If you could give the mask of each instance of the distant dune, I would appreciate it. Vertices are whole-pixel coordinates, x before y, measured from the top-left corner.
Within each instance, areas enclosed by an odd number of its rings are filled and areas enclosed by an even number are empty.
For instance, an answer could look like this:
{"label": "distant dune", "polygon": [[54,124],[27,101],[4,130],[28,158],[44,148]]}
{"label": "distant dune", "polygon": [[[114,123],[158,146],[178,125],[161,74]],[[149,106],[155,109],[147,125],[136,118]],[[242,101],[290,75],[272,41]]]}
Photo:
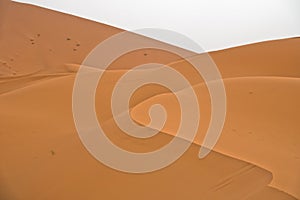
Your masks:
{"label": "distant dune", "polygon": [[[300,39],[296,38],[258,43],[209,53],[221,72],[227,93],[227,116],[222,134],[219,141],[211,153],[205,159],[198,159],[197,155],[210,120],[210,100],[206,85],[200,76],[196,76],[184,58],[166,51],[151,49],[136,50],[117,59],[106,72],[97,89],[96,98],[96,110],[99,121],[109,138],[120,147],[135,152],[147,152],[163,146],[172,139],[178,128],[180,113],[174,94],[164,87],[152,84],[141,87],[133,95],[130,101],[131,117],[142,126],[149,123],[148,108],[156,102],[164,105],[169,117],[163,129],[159,134],[147,140],[133,138],[123,133],[112,119],[109,97],[117,80],[134,66],[151,62],[157,62],[168,65],[181,73],[190,81],[199,101],[201,113],[200,127],[197,136],[188,150],[181,158],[171,165],[158,171],[139,175],[120,172],[107,167],[93,158],[81,143],[74,124],[72,112],[72,96],[73,86],[77,71],[84,59],[97,44],[115,34],[124,31],[117,28],[34,6],[1,0],[0,5],[0,185],[0,199],[8,200],[59,199],[228,199],[258,199],[293,199],[300,198],[300,146],[300,126],[298,122],[300,118],[300,58]],[[176,49],[191,59],[201,60],[204,56],[141,36],[135,35],[138,41],[145,40],[160,44],[171,51]],[[177,92],[185,92],[185,88]]]}

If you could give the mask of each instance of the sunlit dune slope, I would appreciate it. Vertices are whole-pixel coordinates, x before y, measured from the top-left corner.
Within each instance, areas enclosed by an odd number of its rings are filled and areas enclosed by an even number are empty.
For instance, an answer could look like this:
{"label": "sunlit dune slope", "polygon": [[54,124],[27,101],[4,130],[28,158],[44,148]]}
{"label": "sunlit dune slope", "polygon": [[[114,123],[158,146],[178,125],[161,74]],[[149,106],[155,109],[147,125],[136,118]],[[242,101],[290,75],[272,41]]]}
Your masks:
{"label": "sunlit dune slope", "polygon": [[[296,55],[300,50],[300,39],[297,38],[285,41],[275,41],[246,46],[213,53],[212,56],[215,60],[222,74],[227,96],[227,115],[223,132],[215,148],[216,151],[256,164],[273,172],[274,178],[271,185],[299,197],[300,176],[299,172],[300,160],[300,149],[297,144],[300,142],[299,128],[300,110],[300,98],[299,91],[300,87],[299,76],[300,76],[299,59]],[[154,96],[135,107],[132,111],[132,117],[140,124],[148,124],[149,120],[147,113],[151,105],[161,102],[167,107],[171,120],[166,123],[163,131],[175,136],[180,118],[180,111],[176,100],[173,94],[167,92],[160,95]],[[201,118],[199,130],[195,142],[201,145],[210,121],[210,97],[204,82],[201,79],[194,87],[199,99],[199,105],[201,112]],[[189,65],[184,61],[172,63],[173,68],[181,69]],[[266,51],[267,56],[263,59],[261,51]],[[202,59],[201,55],[192,59]],[[177,92],[183,93],[186,91],[182,90]],[[207,84],[214,84],[213,81]]]}
{"label": "sunlit dune slope", "polygon": [[[170,166],[149,174],[128,174],[114,170],[102,164],[93,158],[84,147],[79,138],[74,124],[72,112],[72,92],[77,70],[91,50],[102,41],[124,30],[72,16],[29,5],[0,0],[0,194],[0,199],[75,199],[205,199],[261,199],[265,198],[280,199],[294,199],[283,192],[299,197],[299,173],[296,169],[299,165],[299,126],[296,121],[299,117],[299,61],[297,52],[299,52],[299,38],[265,42],[209,53],[217,65],[224,80],[227,93],[228,111],[224,129],[219,142],[213,152],[203,159],[197,157],[210,117],[209,95],[201,77],[196,75],[191,65],[181,57],[170,52],[156,49],[143,49],[131,52],[116,59],[104,73],[103,79],[99,83],[96,95],[96,111],[99,122],[109,138],[120,147],[135,152],[145,152],[154,150],[166,144],[172,139],[178,125],[179,114],[177,101],[167,88],[151,84],[139,88],[130,99],[130,108],[133,119],[144,126],[148,121],[147,109],[153,102],[165,104],[169,117],[164,129],[155,136],[147,140],[142,140],[125,135],[115,124],[110,109],[110,97],[117,80],[135,66],[151,62],[163,63],[179,71],[188,79],[195,90],[199,101],[201,112],[201,123],[198,135],[189,150],[177,161]],[[135,34],[136,42],[150,41],[172,51],[176,49],[188,58],[204,62],[207,57],[144,37]],[[159,73],[160,68],[152,69],[151,73]],[[277,189],[267,187],[269,183]],[[186,92],[183,88],[178,92]],[[185,143],[184,139],[176,138]]]}

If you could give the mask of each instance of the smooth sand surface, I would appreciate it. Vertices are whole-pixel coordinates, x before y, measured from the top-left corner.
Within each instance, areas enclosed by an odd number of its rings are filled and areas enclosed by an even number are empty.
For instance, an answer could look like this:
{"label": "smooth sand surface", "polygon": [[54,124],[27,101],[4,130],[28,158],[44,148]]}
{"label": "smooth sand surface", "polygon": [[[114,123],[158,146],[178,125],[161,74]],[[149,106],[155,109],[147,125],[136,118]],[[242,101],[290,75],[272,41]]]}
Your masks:
{"label": "smooth sand surface", "polygon": [[297,199],[283,192],[271,187],[266,187],[262,190],[261,190],[255,194],[254,194],[250,197],[246,199],[249,200],[267,200],[265,199],[279,200],[284,199],[289,200],[293,200]]}
{"label": "smooth sand surface", "polygon": [[[167,168],[148,174],[127,174],[108,168],[93,158],[83,146],[76,131],[72,114],[72,91],[77,69],[87,55],[98,43],[122,30],[116,28],[33,6],[1,0],[0,5],[0,157],[0,195],[1,199],[138,199],[264,199],[294,199],[285,192],[299,198],[299,149],[297,145],[299,141],[299,126],[296,122],[299,117],[299,64],[299,39],[292,39],[266,42],[210,53],[223,76],[228,98],[228,114],[224,130],[219,142],[213,152],[203,159],[198,159],[197,155],[209,121],[210,111],[210,103],[207,90],[200,76],[194,76],[194,72],[181,57],[165,51],[152,49],[140,50],[129,53],[117,59],[106,72],[98,87],[96,97],[96,109],[98,118],[107,135],[115,144],[130,151],[145,152],[159,148],[171,140],[178,127],[178,115],[177,101],[167,88],[156,85],[146,85],[135,92],[130,101],[132,118],[141,124],[145,124],[149,120],[146,110],[153,100],[164,104],[170,117],[161,133],[147,140],[141,140],[130,137],[119,130],[112,118],[109,99],[114,85],[120,77],[134,66],[150,62],[157,62],[171,66],[187,77],[197,92],[201,109],[201,122],[199,134],[189,150],[176,162]],[[136,35],[137,41],[147,40],[164,45],[168,50],[177,49],[193,59],[201,60],[203,56]],[[269,183],[277,189],[266,187]]]}
{"label": "smooth sand surface", "polygon": [[[71,105],[71,99],[74,76],[67,76],[49,80],[9,93],[1,95],[1,156],[2,160],[1,167],[1,181],[4,185],[6,196],[17,199],[79,199],[83,198],[94,199],[102,198],[115,199],[121,198],[130,199],[137,197],[144,199],[163,198],[182,199],[186,198],[193,199],[221,199],[225,194],[230,199],[240,199],[261,189],[271,181],[272,176],[270,172],[242,161],[217,153],[211,153],[207,158],[200,160],[197,156],[200,147],[194,144],[176,163],[160,171],[139,175],[130,174],[119,172],[104,166],[93,158],[82,145],[79,139],[73,123]],[[114,140],[122,144],[126,143],[132,150],[141,151],[147,150],[163,144],[170,140],[170,136],[162,133],[156,136],[156,143],[147,142],[139,143],[117,134],[119,131],[114,124],[107,122],[104,127],[109,128]]]}
{"label": "smooth sand surface", "polygon": [[[299,96],[300,81],[299,58],[295,57],[300,50],[300,39],[292,39],[290,40],[269,42],[262,44],[257,44],[236,48],[214,53],[212,55],[222,72],[227,95],[227,116],[221,137],[215,148],[216,151],[253,163],[272,171],[274,178],[271,185],[299,197],[300,173],[299,174],[300,158],[300,147],[297,145],[300,140],[299,130],[300,106],[300,94]],[[165,93],[163,94],[154,96],[133,109],[132,114],[133,118],[140,124],[148,124],[149,118],[144,114],[149,109],[150,105],[160,102],[167,103],[173,122],[166,124],[163,131],[172,135],[176,134],[177,127],[173,124],[178,124],[180,115],[177,102],[171,93]],[[210,105],[209,96],[205,85],[203,81],[193,87],[198,94],[201,112],[201,118],[200,127],[195,142],[201,144],[207,129],[210,118],[210,110],[207,105]],[[237,55],[235,59],[231,60],[233,63],[239,61],[239,65],[242,69],[236,67],[235,71],[228,62],[224,67],[219,60],[226,60],[222,53],[226,55],[232,51],[231,57],[236,52],[245,52],[245,55]],[[264,59],[260,59],[261,54],[260,49],[263,48],[269,54]],[[183,62],[173,63],[173,67],[188,65]],[[281,56],[277,55],[280,50],[283,52]],[[247,64],[250,59],[253,65]],[[257,51],[252,50],[256,45]],[[274,71],[271,67],[274,62]],[[202,59],[196,57],[193,59]],[[242,56],[243,60],[239,60]],[[249,57],[253,57],[252,61]],[[231,71],[229,74],[227,70]],[[245,73],[249,74],[247,77]],[[184,92],[184,90],[178,92]]]}
{"label": "smooth sand surface", "polygon": [[[295,195],[299,195],[299,180],[300,150],[298,142],[300,140],[298,122],[300,110],[300,97],[297,93],[300,86],[299,80],[292,78],[238,78],[234,79],[229,79],[224,82],[227,89],[228,107],[227,116],[222,134],[215,148],[216,151],[250,162],[267,169],[273,173],[274,178],[271,185],[285,191]],[[160,102],[167,104],[172,118],[172,122],[166,124],[163,131],[170,134],[176,134],[177,127],[172,123],[179,121],[180,111],[175,107],[178,106],[177,101],[168,100],[175,98],[168,94],[163,94],[152,98],[135,107],[132,112],[132,116],[141,124],[148,124],[149,118],[145,114],[151,105]],[[201,124],[195,142],[201,144],[209,122],[209,112],[203,108],[201,114]],[[200,92],[206,91],[199,86],[194,89]],[[199,93],[201,97],[205,97],[205,94]]]}

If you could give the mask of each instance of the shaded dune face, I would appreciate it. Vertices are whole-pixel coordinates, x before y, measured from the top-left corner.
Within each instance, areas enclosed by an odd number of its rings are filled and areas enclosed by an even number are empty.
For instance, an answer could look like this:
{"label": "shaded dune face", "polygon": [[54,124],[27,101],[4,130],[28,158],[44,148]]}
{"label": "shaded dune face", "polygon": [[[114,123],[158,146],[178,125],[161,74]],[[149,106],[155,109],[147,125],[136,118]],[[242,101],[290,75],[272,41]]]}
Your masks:
{"label": "shaded dune face", "polygon": [[[187,197],[191,199],[219,199],[225,194],[229,195],[230,199],[239,199],[245,196],[256,192],[270,182],[272,177],[270,172],[245,162],[212,152],[206,159],[200,160],[196,157],[200,146],[194,144],[184,156],[171,166],[156,172],[138,175],[119,172],[105,166],[94,159],[85,149],[80,142],[73,123],[71,106],[70,105],[71,92],[74,77],[69,76],[45,81],[1,97],[1,105],[6,105],[6,108],[1,107],[1,120],[1,148],[6,151],[1,151],[1,156],[4,161],[1,166],[1,179],[12,196],[14,195],[17,199],[67,199],[72,198],[76,199],[85,198],[94,199],[103,198],[116,199],[121,198],[130,199],[138,196],[144,199],[150,199],[163,197],[167,198],[182,199]],[[105,126],[110,126],[110,133],[117,144],[126,142],[134,150],[154,149],[157,143],[161,144],[169,140],[171,136],[162,133],[157,135],[158,139],[155,143],[147,142],[139,143],[114,134],[118,130],[108,121]],[[7,116],[7,112],[14,113],[14,116]],[[58,98],[52,99],[53,94]],[[22,96],[22,103],[18,100]],[[17,122],[19,126],[13,126]],[[31,115],[27,116],[28,111]]]}
{"label": "shaded dune face", "polygon": [[[300,40],[296,38],[294,39],[268,42],[225,50],[211,53],[212,57],[217,64],[222,74],[227,96],[227,115],[224,128],[220,138],[215,148],[216,151],[253,163],[269,170],[273,173],[274,178],[271,185],[282,190],[299,197],[299,183],[300,149],[296,143],[300,141],[299,132],[299,126],[298,122],[300,117],[300,97],[298,93],[299,89],[300,65],[297,55],[300,49]],[[180,111],[178,108],[177,102],[172,100],[175,95],[167,91],[166,93],[154,96],[141,103],[132,109],[131,115],[137,123],[145,125],[149,123],[147,112],[151,105],[161,102],[167,104],[170,120],[165,126],[162,131],[169,134],[176,135],[178,127],[173,125],[180,121]],[[201,145],[207,130],[210,120],[210,102],[205,83],[202,81],[193,86],[199,99],[199,107],[201,111],[201,118],[199,130],[194,142]],[[185,61],[181,61],[170,64],[174,66],[185,66]],[[195,59],[201,59],[201,55],[193,57]],[[184,90],[178,92],[184,93]]]}
{"label": "shaded dune face", "polygon": [[[132,174],[116,171],[97,161],[84,147],[79,138],[74,124],[72,112],[72,90],[77,71],[84,59],[97,44],[122,30],[102,24],[25,4],[1,1],[0,6],[0,193],[0,199],[150,199],[267,199],[294,199],[290,194],[299,198],[299,149],[297,145],[300,140],[298,120],[299,116],[299,62],[298,57],[300,38],[266,42],[209,53],[218,66],[223,78],[227,93],[228,111],[224,129],[220,139],[214,150],[205,159],[198,159],[197,155],[210,120],[210,99],[207,88],[203,80],[183,58],[170,52],[154,49],[144,49],[131,52],[118,58],[108,67],[98,85],[95,98],[97,117],[108,138],[115,144],[129,151],[138,152],[146,152],[156,150],[170,142],[174,137],[180,121],[180,111],[177,99],[168,88],[155,84],[149,84],[139,88],[132,96],[129,103],[132,119],[142,126],[149,124],[148,108],[152,105],[158,103],[164,106],[168,114],[168,118],[164,127],[155,137],[143,140],[131,137],[119,129],[114,120],[110,108],[110,97],[115,84],[119,78],[135,66],[151,62],[162,63],[178,71],[189,80],[199,101],[201,116],[199,130],[194,142],[181,158],[171,165],[161,170],[145,174]],[[205,55],[200,55],[166,44],[161,44],[171,51],[176,49],[193,59],[201,59]],[[149,40],[154,43],[160,42],[136,35],[137,40]],[[185,93],[184,87],[179,92]]]}
{"label": "shaded dune face", "polygon": [[[239,159],[245,160],[269,170],[272,171],[274,177],[271,185],[275,187],[293,194],[298,194],[299,178],[299,165],[300,149],[296,142],[300,140],[298,132],[299,107],[300,97],[297,93],[300,86],[299,80],[295,78],[279,78],[256,77],[252,78],[242,78],[224,79],[225,86],[227,91],[227,115],[224,128],[215,150]],[[147,112],[150,106],[159,102],[168,103],[167,107],[171,122],[167,122],[162,132],[164,132],[172,135],[176,135],[178,129],[171,123],[180,120],[180,112],[178,111],[176,102],[170,101],[174,94],[167,93],[155,96],[143,102],[132,109],[131,116],[140,124],[148,124]],[[201,123],[205,123],[199,129],[194,142],[201,145],[205,136],[210,118],[209,112],[205,109],[201,109]],[[195,91],[199,91],[199,96],[206,96],[202,87],[205,86],[200,84],[195,87]]]}

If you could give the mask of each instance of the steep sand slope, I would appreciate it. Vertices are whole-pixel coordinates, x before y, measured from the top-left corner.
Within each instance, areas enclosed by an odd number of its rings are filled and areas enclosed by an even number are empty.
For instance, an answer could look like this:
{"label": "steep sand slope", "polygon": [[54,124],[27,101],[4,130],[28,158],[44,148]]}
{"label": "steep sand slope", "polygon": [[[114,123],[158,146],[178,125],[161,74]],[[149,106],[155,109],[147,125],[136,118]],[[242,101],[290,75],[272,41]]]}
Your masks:
{"label": "steep sand slope", "polygon": [[[74,75],[44,81],[34,85],[1,95],[0,99],[1,139],[1,182],[9,199],[80,199],[84,198],[93,199],[105,198],[110,199],[132,199],[136,197],[143,199],[168,198],[173,199],[222,199],[226,196],[230,199],[240,199],[258,191],[271,181],[272,177],[270,173],[253,165],[213,152],[205,159],[201,160],[197,157],[199,146],[194,144],[176,163],[162,170],[148,174],[137,175],[122,173],[109,168],[96,161],[84,148],[79,139],[74,126],[72,116],[71,100]],[[129,146],[132,150],[139,151],[155,148],[157,144],[163,146],[171,137],[162,133],[156,136],[156,143],[146,142],[140,143],[117,134],[121,131],[109,122],[104,125],[111,130],[106,134],[113,135],[115,141]]]}
{"label": "steep sand slope", "polygon": [[[187,198],[196,199],[240,199],[255,193],[255,195],[282,195],[275,191],[263,189],[272,177],[269,172],[242,161],[214,152],[203,160],[197,159],[198,145],[193,145],[187,153],[180,160],[170,167],[152,174],[138,176],[120,173],[106,167],[93,159],[82,146],[75,130],[71,109],[71,94],[76,70],[88,53],[101,41],[122,30],[94,22],[32,6],[2,0],[0,6],[0,139],[1,146],[0,193],[4,199],[75,199],[105,197],[131,199],[138,196],[143,199],[164,198],[183,199]],[[297,53],[299,46],[298,38],[262,43],[211,53],[224,78],[250,76],[299,77]],[[98,117],[105,129],[114,134],[107,136],[124,149],[142,152],[155,149],[167,143],[172,137],[162,133],[147,141],[140,141],[126,136],[117,129],[111,118],[111,111],[102,112],[102,108],[108,107],[110,100],[102,97],[109,95],[116,80],[134,66],[148,62],[173,63],[171,66],[183,73],[196,88],[202,82],[201,78],[193,75],[185,62],[173,62],[182,59],[178,56],[161,50],[146,49],[130,53],[114,62],[102,82],[106,89],[97,93],[98,104],[96,105]],[[226,139],[221,139],[217,150],[244,160],[259,164],[269,170],[274,169],[278,178],[273,182],[277,186],[291,179],[277,174],[277,159],[274,166],[268,166],[269,162],[260,162],[261,158],[267,160],[272,155],[274,147],[268,143],[261,143],[262,148],[265,144],[269,150],[260,157],[256,157],[250,150],[243,153],[244,147],[234,146],[231,150],[225,142],[221,145]],[[141,102],[153,96],[168,92],[166,88],[155,85],[148,85],[136,92],[130,102],[131,107],[138,105],[136,111],[144,111],[145,107]],[[254,129],[264,137],[269,137],[266,130],[276,121],[279,133],[290,125],[291,135],[295,129],[294,122],[300,116],[294,115],[291,126],[287,120],[281,128],[281,117],[264,127]],[[243,120],[237,110],[230,120],[235,130],[248,131],[249,124]],[[203,112],[202,116],[209,115],[209,98],[205,87],[199,87],[202,92],[196,93],[202,96],[200,103]],[[285,184],[284,190],[292,194],[299,179],[296,174],[291,183]],[[178,124],[174,113],[174,121],[168,122],[167,132],[172,134]],[[171,111],[177,101],[168,97],[165,102]],[[290,138],[288,137],[280,144],[299,152],[296,147],[290,146]],[[258,90],[251,90],[253,98],[264,83],[255,80]],[[141,113],[134,118],[144,124],[145,113]],[[291,170],[300,165],[285,158],[285,162],[291,162]],[[232,94],[232,98],[240,93],[239,87],[232,86],[238,94]],[[282,158],[288,155],[295,156],[287,151],[282,151]],[[189,56],[195,56],[195,53],[180,50]],[[141,36],[135,36],[139,39],[157,42]],[[285,90],[285,85],[283,89],[289,95],[296,89]],[[234,105],[243,105],[244,102],[236,101]],[[164,44],[170,50],[176,47]],[[230,87],[230,81],[225,81],[226,87]],[[287,105],[294,106],[297,99]],[[203,123],[203,132],[208,124]],[[157,95],[158,101],[165,101]],[[259,96],[256,103],[262,103]],[[261,89],[271,90],[272,86]],[[237,80],[239,86],[244,81]],[[194,58],[201,59],[201,54]],[[247,137],[242,141],[247,144]],[[240,108],[232,106],[231,110]],[[297,135],[294,142],[299,141]],[[204,117],[201,122],[209,119]],[[272,110],[269,106],[266,111]],[[200,133],[199,138],[204,135]]]}
{"label": "steep sand slope", "polygon": [[[236,48],[211,54],[219,64],[219,68],[223,75],[227,94],[227,116],[223,132],[215,150],[240,159],[246,160],[265,168],[273,172],[274,178],[271,185],[296,196],[300,198],[300,176],[299,172],[300,160],[300,149],[297,144],[300,140],[299,130],[300,106],[300,97],[299,93],[300,85],[300,79],[299,60],[296,56],[300,49],[300,38],[284,41],[277,41],[260,44],[250,45],[243,48]],[[170,113],[170,123],[166,124],[163,131],[175,135],[178,127],[180,113],[177,102],[171,93],[167,93],[155,96],[134,108],[132,112],[132,116],[139,124],[146,124],[150,121],[146,114],[149,107],[155,103],[163,103]],[[210,119],[209,96],[205,85],[201,79],[198,85],[193,86],[199,98],[201,113],[201,119],[199,131],[195,142],[201,144]],[[184,61],[171,64],[173,67],[181,69],[189,65]],[[229,61],[224,63],[224,68],[221,63],[231,57],[233,63],[231,66]],[[266,51],[268,55],[262,60],[261,54],[262,51]],[[197,56],[193,59],[201,59],[201,56]],[[281,56],[279,52],[283,52]],[[225,55],[229,55],[227,59]],[[257,51],[254,50],[256,46]]]}
{"label": "steep sand slope", "polygon": [[[274,178],[271,185],[299,197],[299,185],[300,176],[299,172],[300,160],[300,148],[298,144],[300,140],[299,130],[300,104],[300,97],[298,93],[300,86],[300,79],[292,78],[267,77],[261,78],[254,77],[252,78],[239,78],[225,79],[224,81],[227,91],[227,115],[224,128],[221,136],[215,148],[216,151],[256,164],[273,172]],[[169,112],[170,122],[166,124],[163,131],[172,135],[176,134],[178,127],[173,125],[179,123],[180,117],[180,112],[174,96],[168,92],[167,94],[155,96],[135,107],[132,111],[132,116],[139,124],[148,124],[149,120],[147,113],[150,106],[157,103],[162,103]],[[201,125],[195,140],[196,144],[202,144],[203,138],[206,132],[211,112],[202,105],[210,105],[210,102],[202,99],[200,104],[201,114]],[[202,98],[207,96],[204,85],[199,85],[194,88]]]}
{"label": "steep sand slope", "polygon": [[[218,66],[224,79],[228,99],[227,116],[224,130],[215,150],[259,165],[268,169],[274,173],[274,178],[272,185],[300,198],[300,180],[299,170],[300,164],[299,160],[300,154],[300,150],[296,145],[300,141],[299,130],[299,95],[297,91],[299,91],[300,63],[299,55],[300,49],[300,38],[293,39],[267,42],[239,47],[211,53],[210,54]],[[138,123],[147,124],[149,119],[145,114],[150,105],[154,103],[163,103],[170,112],[170,122],[164,127],[164,131],[173,135],[176,133],[179,116],[178,104],[173,95],[169,94],[164,94],[155,97],[134,109],[133,116]],[[201,120],[199,132],[195,141],[200,145],[206,132],[210,117],[210,111],[209,107],[210,103],[208,91],[201,78],[193,76],[198,85],[194,87],[199,99],[201,112]],[[188,74],[189,64],[184,60],[180,62],[171,63],[172,67],[184,73]],[[203,56],[199,55],[192,58],[201,60]],[[278,146],[280,146],[280,151],[278,151]]]}
{"label": "steep sand slope", "polygon": [[[57,12],[24,4],[2,1],[3,6],[0,9],[1,16],[0,20],[1,24],[0,47],[0,76],[6,77],[9,76],[20,76],[35,73],[62,73],[73,70],[73,68],[66,67],[66,64],[76,64],[80,65],[84,59],[93,48],[102,41],[115,34],[124,31],[113,27]],[[166,64],[182,57],[160,50],[147,49],[131,53],[121,63],[117,63],[110,68],[130,68],[138,63],[152,61],[159,61]],[[170,50],[175,48],[191,56],[196,54],[179,48],[165,44],[163,45]],[[159,42],[140,36],[136,35],[137,39],[144,40],[149,40],[155,43],[163,44]]]}

